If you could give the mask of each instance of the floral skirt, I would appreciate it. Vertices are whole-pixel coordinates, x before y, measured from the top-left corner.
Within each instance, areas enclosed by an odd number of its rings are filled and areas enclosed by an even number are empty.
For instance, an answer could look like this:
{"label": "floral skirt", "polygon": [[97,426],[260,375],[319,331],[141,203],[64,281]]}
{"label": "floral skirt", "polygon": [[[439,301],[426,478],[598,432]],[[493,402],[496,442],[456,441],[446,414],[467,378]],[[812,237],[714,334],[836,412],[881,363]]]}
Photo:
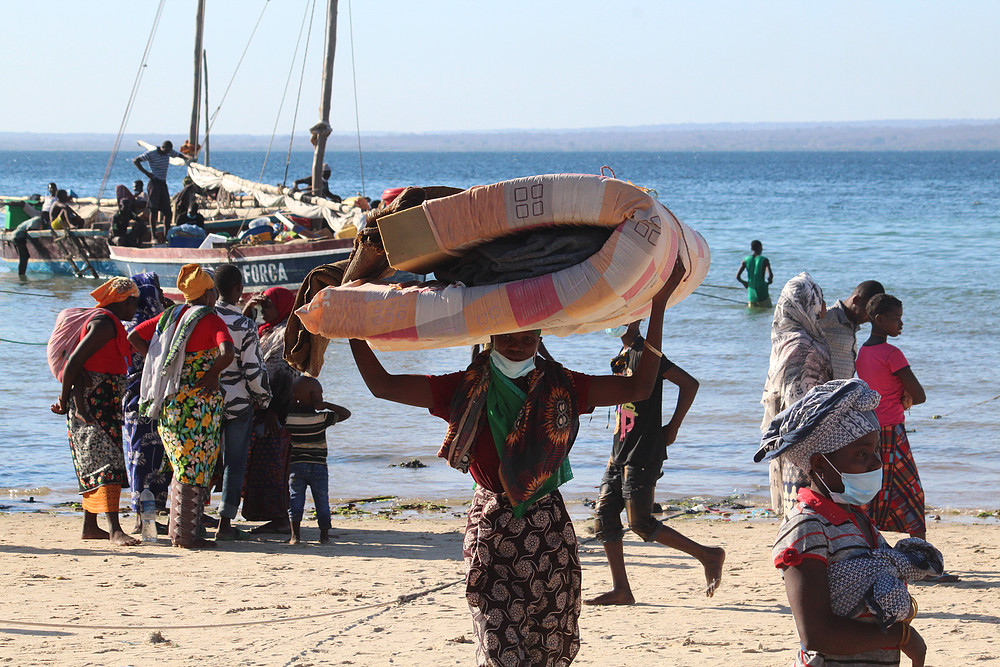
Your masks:
{"label": "floral skirt", "polygon": [[467,573],[467,599],[473,616],[478,665],[559,667],[571,664],[580,647],[578,620],[581,609],[581,569],[574,530],[559,491],[554,491],[529,507],[522,518],[515,518],[507,497],[479,487],[476,492],[469,511],[463,550]]}
{"label": "floral skirt", "polygon": [[128,488],[128,482],[122,445],[121,401],[124,390],[124,375],[85,372],[86,385],[82,392],[82,399],[93,421],[89,424],[77,418],[77,395],[71,395],[67,420],[68,433],[71,452],[80,492],[91,491],[101,486],[114,485]]}
{"label": "floral skirt", "polygon": [[158,424],[158,431],[168,459],[173,469],[174,479],[181,483],[208,488],[211,481],[220,450],[223,399],[219,391],[208,393],[198,392],[194,386],[214,362],[218,351],[212,349],[186,353],[181,373],[180,391],[164,402]]}

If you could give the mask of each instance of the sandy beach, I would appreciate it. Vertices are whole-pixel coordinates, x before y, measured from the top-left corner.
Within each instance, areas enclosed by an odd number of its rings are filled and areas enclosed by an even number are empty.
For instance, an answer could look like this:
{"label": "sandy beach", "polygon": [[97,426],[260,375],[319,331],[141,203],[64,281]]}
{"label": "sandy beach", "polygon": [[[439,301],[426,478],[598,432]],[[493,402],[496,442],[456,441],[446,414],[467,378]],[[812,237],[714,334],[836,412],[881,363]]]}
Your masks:
{"label": "sandy beach", "polygon": [[[20,665],[370,665],[470,665],[475,661],[462,579],[461,541],[464,519],[445,514],[439,517],[335,518],[331,544],[319,545],[313,523],[302,529],[307,543],[292,548],[276,536],[222,544],[215,551],[191,552],[173,548],[163,539],[156,545],[121,548],[79,539],[81,520],[76,515],[0,514],[0,583],[5,591],[0,630],[0,661]],[[676,552],[626,536],[626,555],[637,604],[630,607],[584,608],[581,620],[582,648],[574,665],[710,665],[778,666],[791,664],[797,642],[779,573],[768,562],[777,521],[672,520],[672,526],[700,542],[725,546],[728,556],[723,584],[713,599],[704,598],[704,578],[695,560]],[[948,570],[962,576],[960,584],[914,585],[921,612],[914,624],[929,645],[927,666],[1000,663],[1000,574],[995,555],[1000,549],[1000,524],[932,522],[928,538],[944,552]],[[586,598],[607,589],[609,578],[600,544],[589,538],[588,522],[577,521]]]}

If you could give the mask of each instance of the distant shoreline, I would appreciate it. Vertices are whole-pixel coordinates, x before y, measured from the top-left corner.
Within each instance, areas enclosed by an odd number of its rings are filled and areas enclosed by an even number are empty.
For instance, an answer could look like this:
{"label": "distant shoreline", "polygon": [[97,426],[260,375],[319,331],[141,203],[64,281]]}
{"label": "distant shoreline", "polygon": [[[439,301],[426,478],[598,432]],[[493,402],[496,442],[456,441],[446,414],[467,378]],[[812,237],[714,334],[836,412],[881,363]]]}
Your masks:
{"label": "distant shoreline", "polygon": [[[903,151],[1000,151],[1000,120],[928,120],[924,121],[881,121],[825,123],[696,124],[554,130],[504,130],[469,132],[396,133],[372,132],[361,134],[362,150],[374,152],[576,152],[606,151],[627,152],[674,152]],[[108,133],[54,133],[0,132],[0,150],[13,151],[58,150],[109,150],[116,136]],[[219,135],[211,136],[210,149],[225,151],[265,151],[272,138],[268,135]],[[187,134],[182,131],[125,134],[121,143],[122,150],[132,150],[139,138],[157,143],[168,136],[179,144]],[[357,152],[358,139],[354,133],[336,132],[327,139],[330,152]],[[293,141],[292,151],[312,151],[306,136]],[[275,145],[287,146],[288,135],[275,136]]]}

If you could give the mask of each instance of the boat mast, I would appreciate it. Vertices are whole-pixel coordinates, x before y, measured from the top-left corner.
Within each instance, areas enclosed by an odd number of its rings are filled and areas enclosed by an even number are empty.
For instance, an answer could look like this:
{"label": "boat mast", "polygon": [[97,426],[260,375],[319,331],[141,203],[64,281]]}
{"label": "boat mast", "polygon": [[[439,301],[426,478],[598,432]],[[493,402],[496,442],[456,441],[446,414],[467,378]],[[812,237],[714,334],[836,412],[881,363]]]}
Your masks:
{"label": "boat mast", "polygon": [[191,121],[188,140],[191,146],[195,148],[195,155],[197,155],[197,150],[199,134],[199,113],[201,89],[201,69],[203,57],[203,35],[205,4],[205,0],[198,0],[196,16],[196,26],[194,52],[194,77]]}
{"label": "boat mast", "polygon": [[332,86],[336,40],[336,32],[338,0],[329,0],[327,15],[327,34],[328,38],[325,48],[325,54],[320,112],[321,120],[310,129],[315,147],[314,158],[312,168],[312,194],[319,196],[325,196],[322,176],[326,142],[327,138],[332,130],[329,120],[332,95]]}

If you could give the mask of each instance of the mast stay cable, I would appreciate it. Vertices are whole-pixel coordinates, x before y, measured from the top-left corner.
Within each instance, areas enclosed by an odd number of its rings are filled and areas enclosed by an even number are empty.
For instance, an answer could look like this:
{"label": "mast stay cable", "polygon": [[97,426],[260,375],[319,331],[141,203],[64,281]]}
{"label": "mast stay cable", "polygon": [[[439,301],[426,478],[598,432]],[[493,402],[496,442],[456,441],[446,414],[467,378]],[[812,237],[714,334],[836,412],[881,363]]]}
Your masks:
{"label": "mast stay cable", "polygon": [[296,103],[292,119],[292,124],[289,136],[289,141],[282,183],[282,187],[286,187],[290,163],[290,159],[295,133],[295,128],[301,100],[301,96],[307,60],[313,22],[316,0],[313,1],[310,14],[305,46],[303,54],[302,67],[300,73],[300,79],[296,99]]}
{"label": "mast stay cable", "polygon": [[206,132],[210,131],[229,92],[241,66],[254,37],[259,27],[268,4],[269,0],[264,0],[261,12],[238,62],[231,78],[221,98],[219,103],[208,122]]}
{"label": "mast stay cable", "polygon": [[[271,150],[273,145],[284,104],[287,96],[288,88],[290,82],[293,74],[294,66],[298,56],[298,52],[302,39],[302,35],[306,25],[306,20],[309,15],[309,7],[307,6],[303,16],[294,51],[290,64],[288,73],[279,105],[267,150],[265,154],[258,180],[263,183],[264,174]],[[289,157],[290,159],[291,144],[289,147]],[[301,95],[301,79],[299,91]],[[316,5],[314,0],[313,7]]]}
{"label": "mast stay cable", "polygon": [[147,63],[166,0],[160,0],[146,45],[140,62],[126,107],[98,192],[97,198],[98,206],[108,180],[121,143],[121,140],[129,119]]}
{"label": "mast stay cable", "polygon": [[349,0],[348,5],[349,33],[350,37],[351,51],[352,81],[353,83],[356,129],[358,148],[358,154],[361,183],[361,194],[366,197],[365,181],[362,154],[360,127],[360,121],[358,107],[357,80],[355,65],[355,55],[353,31],[353,12],[352,1]]}

